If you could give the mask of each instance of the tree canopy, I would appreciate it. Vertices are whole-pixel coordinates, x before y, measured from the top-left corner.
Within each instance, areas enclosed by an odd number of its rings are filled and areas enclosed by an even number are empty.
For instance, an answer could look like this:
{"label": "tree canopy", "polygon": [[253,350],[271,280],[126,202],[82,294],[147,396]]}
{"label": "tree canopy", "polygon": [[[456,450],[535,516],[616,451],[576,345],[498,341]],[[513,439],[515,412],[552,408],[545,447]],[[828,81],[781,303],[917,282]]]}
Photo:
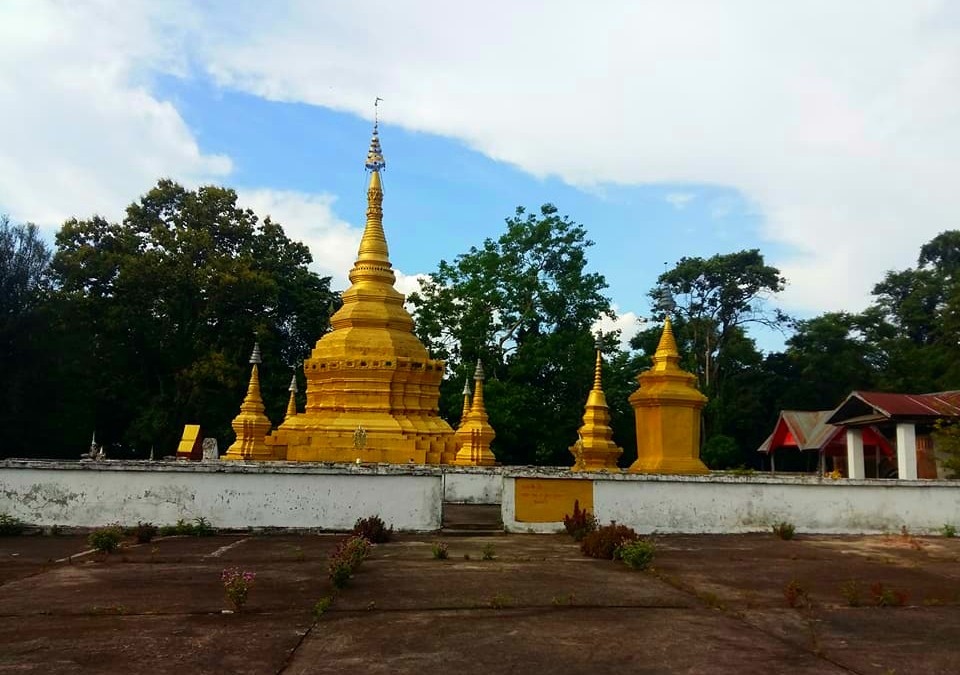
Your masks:
{"label": "tree canopy", "polygon": [[43,305],[48,324],[41,363],[58,383],[57,410],[47,414],[60,421],[43,441],[51,446],[79,448],[95,429],[99,440],[144,457],[154,446],[158,455],[172,453],[185,423],[203,423],[212,436],[230,439],[229,423],[237,411],[249,373],[246,362],[256,334],[264,353],[263,390],[274,419],[281,417],[291,370],[328,326],[329,308],[336,300],[328,281],[307,269],[312,257],[305,245],[289,240],[280,225],[237,206],[234,190],[210,186],[191,191],[169,180],[163,180],[129,208],[123,223],[111,223],[100,217],[67,221],[56,236],[56,251],[50,266],[52,288]]}

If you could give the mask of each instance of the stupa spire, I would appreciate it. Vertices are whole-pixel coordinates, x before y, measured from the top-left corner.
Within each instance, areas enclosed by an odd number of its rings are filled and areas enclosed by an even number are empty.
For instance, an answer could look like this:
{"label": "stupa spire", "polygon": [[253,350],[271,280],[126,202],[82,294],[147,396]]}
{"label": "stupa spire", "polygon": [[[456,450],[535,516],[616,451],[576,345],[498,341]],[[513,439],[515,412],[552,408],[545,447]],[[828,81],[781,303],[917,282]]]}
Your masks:
{"label": "stupa spire", "polygon": [[296,371],[294,370],[288,390],[290,393],[288,404],[285,416],[285,420],[295,416],[297,413],[296,402],[295,397],[298,390],[296,375]]}
{"label": "stupa spire", "polygon": [[389,251],[383,227],[383,191],[380,173],[386,166],[379,138],[377,105],[381,99],[375,101],[375,121],[364,167],[370,172],[367,196],[366,224],[359,248],[355,264],[349,275],[350,282],[355,284],[361,281],[379,282],[394,285],[395,277],[389,258]]}
{"label": "stupa spire", "polygon": [[623,451],[612,441],[613,433],[610,423],[609,410],[602,387],[601,379],[602,365],[602,336],[598,334],[595,346],[596,351],[593,387],[588,395],[582,420],[583,424],[578,431],[578,441],[569,448],[575,458],[574,471],[619,471],[617,460]]}
{"label": "stupa spire", "polygon": [[272,426],[265,414],[265,409],[260,390],[260,383],[258,366],[262,363],[262,358],[259,343],[255,342],[249,361],[252,366],[246,395],[240,408],[240,414],[231,422],[236,435],[236,440],[227,450],[226,459],[273,459],[272,453],[266,446],[264,439]]}
{"label": "stupa spire", "polygon": [[462,393],[464,398],[460,424],[458,425],[458,429],[462,427],[466,421],[471,411],[471,398],[472,394],[469,376],[465,380],[464,387]]}
{"label": "stupa spire", "polygon": [[459,448],[453,463],[459,465],[491,465],[496,463],[496,459],[490,448],[490,443],[495,437],[495,433],[489,422],[483,399],[483,382],[485,378],[482,362],[478,359],[474,377],[474,389],[472,402],[468,414],[465,414],[462,422],[456,433]]}
{"label": "stupa spire", "polygon": [[665,319],[664,324],[664,328],[655,353],[652,358],[653,364],[651,370],[658,372],[672,370],[679,370],[679,366],[680,356],[672,328],[669,314]]}

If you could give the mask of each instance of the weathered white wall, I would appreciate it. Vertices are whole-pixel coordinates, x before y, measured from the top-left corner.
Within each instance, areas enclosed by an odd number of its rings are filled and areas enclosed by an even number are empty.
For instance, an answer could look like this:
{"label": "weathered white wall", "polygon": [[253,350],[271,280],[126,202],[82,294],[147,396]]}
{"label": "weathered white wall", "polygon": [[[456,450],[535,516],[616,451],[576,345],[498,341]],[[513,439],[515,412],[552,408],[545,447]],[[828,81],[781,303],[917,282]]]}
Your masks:
{"label": "weathered white wall", "polygon": [[[837,481],[787,477],[686,476],[592,475],[562,473],[553,477],[594,479],[594,513],[603,524],[613,520],[643,532],[715,533],[761,531],[780,521],[791,522],[799,532],[824,533],[869,533],[898,532],[904,526],[914,533],[935,532],[946,523],[960,525],[960,481]],[[508,531],[553,532],[564,530],[562,523],[523,523],[515,521],[514,500],[515,477],[531,477],[531,474],[504,475],[503,521]]]}
{"label": "weathered white wall", "polygon": [[216,528],[279,527],[351,529],[357,518],[378,514],[387,524],[402,530],[437,530],[440,526],[442,478],[439,470],[396,471],[379,467],[328,467],[227,463],[153,463],[111,462],[86,464],[60,463],[45,468],[41,462],[0,462],[0,510],[31,524],[90,527],[114,523],[131,524],[142,521],[160,525],[174,523],[179,519],[207,518]]}
{"label": "weathered white wall", "polygon": [[476,504],[501,504],[503,479],[501,470],[497,468],[483,469],[455,469],[444,467],[444,501],[453,503]]}

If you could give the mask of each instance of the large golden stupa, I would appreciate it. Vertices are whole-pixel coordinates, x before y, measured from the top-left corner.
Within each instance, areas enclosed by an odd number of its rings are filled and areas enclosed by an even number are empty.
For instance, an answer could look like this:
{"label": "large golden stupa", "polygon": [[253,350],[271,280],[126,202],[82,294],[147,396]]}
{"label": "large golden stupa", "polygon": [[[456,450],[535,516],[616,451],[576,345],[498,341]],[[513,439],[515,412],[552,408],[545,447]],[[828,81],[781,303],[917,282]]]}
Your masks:
{"label": "large golden stupa", "polygon": [[[264,440],[271,459],[302,461],[410,463],[421,464],[451,463],[457,455],[453,429],[438,415],[439,388],[446,364],[432,358],[413,332],[413,318],[404,308],[404,296],[394,288],[395,281],[382,222],[383,193],[380,173],[385,164],[375,123],[366,165],[370,174],[366,224],[355,263],[348,276],[352,286],[342,294],[343,305],[331,318],[332,331],[320,337],[304,366],[307,383],[307,404],[304,413],[288,414],[283,423]],[[251,456],[227,452],[226,459],[263,459]]]}

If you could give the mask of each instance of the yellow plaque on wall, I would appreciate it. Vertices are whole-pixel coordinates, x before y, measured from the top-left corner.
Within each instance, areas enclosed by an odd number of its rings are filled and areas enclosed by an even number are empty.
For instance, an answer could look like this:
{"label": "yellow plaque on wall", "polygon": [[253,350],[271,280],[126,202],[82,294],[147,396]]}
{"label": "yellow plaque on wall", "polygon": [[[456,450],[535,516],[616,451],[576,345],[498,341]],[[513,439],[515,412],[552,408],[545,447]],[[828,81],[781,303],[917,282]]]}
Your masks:
{"label": "yellow plaque on wall", "polygon": [[562,522],[565,515],[573,513],[574,501],[579,501],[580,508],[593,512],[593,481],[574,479],[546,479],[516,478],[515,483],[515,517],[518,522],[542,523],[547,522]]}

